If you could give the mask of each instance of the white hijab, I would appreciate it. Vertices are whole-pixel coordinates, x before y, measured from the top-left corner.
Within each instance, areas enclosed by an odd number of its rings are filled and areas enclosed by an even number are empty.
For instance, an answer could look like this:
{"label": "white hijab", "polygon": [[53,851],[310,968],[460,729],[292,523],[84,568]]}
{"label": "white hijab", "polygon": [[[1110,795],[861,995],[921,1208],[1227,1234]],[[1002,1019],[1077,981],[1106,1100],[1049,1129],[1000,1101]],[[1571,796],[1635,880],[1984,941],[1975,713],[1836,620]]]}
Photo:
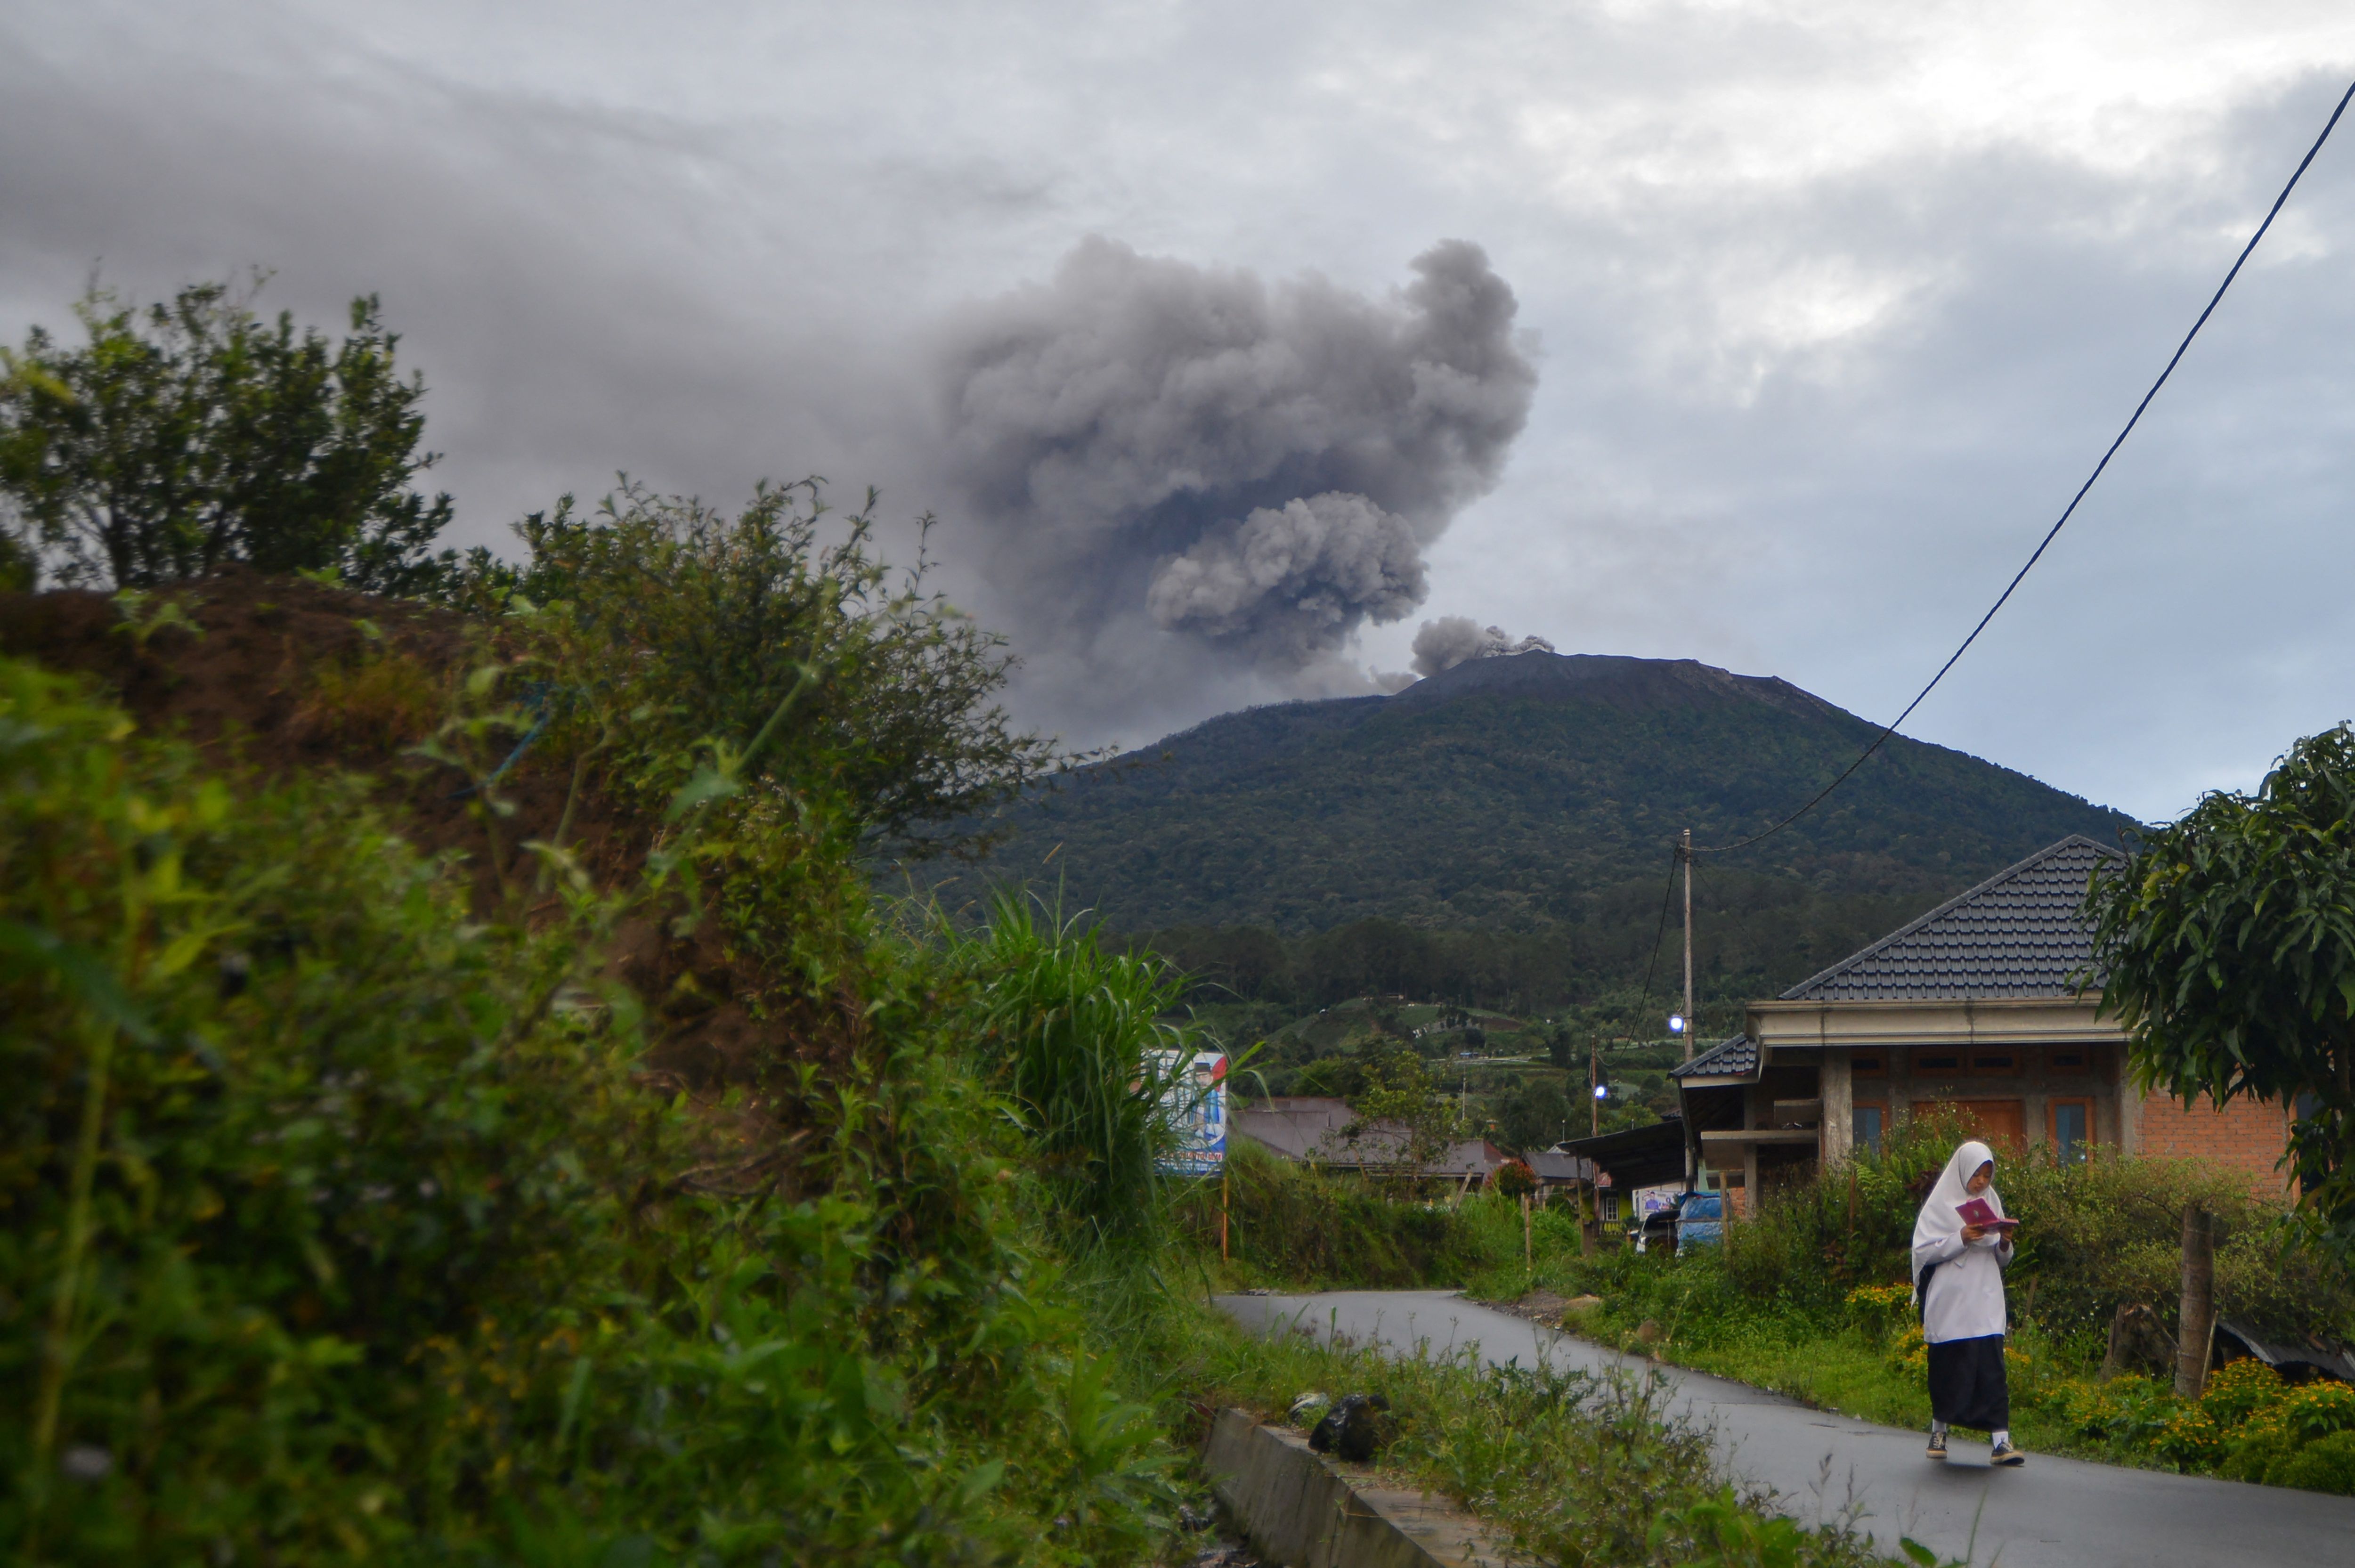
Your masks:
{"label": "white hijab", "polygon": [[1928,1243],[1959,1234],[1966,1225],[1957,1210],[1974,1195],[1985,1200],[1998,1218],[2006,1213],[1992,1178],[1984,1191],[1976,1195],[1968,1191],[1967,1182],[1982,1165],[1993,1163],[1994,1156],[1987,1145],[1973,1139],[1957,1147],[1918,1214],[1913,1238],[1917,1291],[1920,1284],[1920,1250]]}

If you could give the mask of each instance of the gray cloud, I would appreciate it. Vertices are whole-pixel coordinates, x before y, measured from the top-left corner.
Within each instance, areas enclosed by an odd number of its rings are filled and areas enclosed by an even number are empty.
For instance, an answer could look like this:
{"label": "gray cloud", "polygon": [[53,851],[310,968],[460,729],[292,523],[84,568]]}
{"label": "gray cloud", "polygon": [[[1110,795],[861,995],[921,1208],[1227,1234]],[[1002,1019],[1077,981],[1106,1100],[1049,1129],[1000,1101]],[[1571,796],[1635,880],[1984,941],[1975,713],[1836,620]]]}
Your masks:
{"label": "gray cloud", "polygon": [[[430,386],[428,434],[469,542],[616,469],[724,502],[762,474],[881,485],[886,522],[934,509],[952,592],[1025,656],[1018,710],[1080,743],[1146,740],[1242,703],[1367,688],[1362,665],[1406,666],[1416,620],[1379,621],[1380,589],[1334,590],[1358,635],[1325,651],[1292,612],[1373,549],[1252,576],[1253,514],[1357,495],[1409,529],[1433,602],[1595,650],[1688,657],[1784,676],[1868,716],[1894,713],[2006,581],[2196,311],[2353,69],[2343,4],[2286,0],[2262,14],[2179,0],[1902,13],[1853,0],[1601,9],[1512,1],[1477,15],[1337,5],[934,8],[913,28],[890,7],[401,0],[340,11],[286,0],[16,0],[0,20],[0,342],[66,313],[91,263],[143,298],[257,262],[277,269],[263,302],[329,324],[353,292],[376,291]],[[2288,738],[2345,717],[2355,608],[2344,591],[2355,411],[2342,346],[2355,325],[2355,150],[2346,125],[2080,517],[1909,729],[2141,812],[2177,811],[2201,784],[2253,782]],[[1215,380],[1311,344],[1309,299],[1377,321],[1380,368],[1420,316],[1399,263],[1442,233],[1477,237],[1553,357],[1502,474],[1401,435],[1385,482],[1342,473],[1365,411],[1316,391],[1346,365],[1298,367],[1299,397],[1194,410],[1197,438],[1134,427],[1176,401],[1049,369],[1029,413],[993,404],[1004,453],[949,399],[942,357],[991,324],[1065,351],[1069,365]],[[1234,354],[1084,353],[1086,334],[1135,325],[1141,277],[1166,293],[1161,316],[1238,312]],[[1112,302],[1078,313],[1056,269],[1089,232],[1237,272],[1136,260],[1106,268]],[[1148,469],[1191,443],[1218,484]],[[1474,392],[1511,391],[1509,377],[1444,356]]]}
{"label": "gray cloud", "polygon": [[1422,552],[1465,503],[1492,487],[1529,412],[1537,373],[1514,333],[1515,296],[1476,244],[1448,240],[1413,261],[1414,281],[1388,299],[1375,300],[1312,277],[1271,286],[1247,272],[1206,270],[1092,237],[1071,252],[1052,280],[965,309],[953,325],[938,374],[954,479],[986,531],[990,580],[1030,620],[1079,641],[1146,611],[1152,624],[1280,669],[1299,669],[1339,646],[1362,623],[1402,617],[1426,592]]}
{"label": "gray cloud", "polygon": [[1533,635],[1516,640],[1497,625],[1482,626],[1468,617],[1450,616],[1423,623],[1412,642],[1412,670],[1420,676],[1430,677],[1470,660],[1538,651],[1555,652],[1553,643]]}

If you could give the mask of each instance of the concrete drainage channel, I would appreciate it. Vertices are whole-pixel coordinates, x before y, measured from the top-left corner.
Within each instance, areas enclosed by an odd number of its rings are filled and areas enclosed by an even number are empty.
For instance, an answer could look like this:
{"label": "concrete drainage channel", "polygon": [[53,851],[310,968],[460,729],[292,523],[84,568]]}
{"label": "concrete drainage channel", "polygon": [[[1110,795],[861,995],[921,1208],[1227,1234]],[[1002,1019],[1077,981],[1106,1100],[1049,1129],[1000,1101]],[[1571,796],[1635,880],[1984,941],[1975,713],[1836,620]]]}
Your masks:
{"label": "concrete drainage channel", "polygon": [[1217,1413],[1203,1457],[1216,1497],[1258,1552],[1280,1568],[1506,1568],[1515,1561],[1481,1532],[1475,1520],[1431,1494],[1380,1487],[1349,1474],[1314,1451],[1298,1434],[1262,1424],[1241,1410],[1229,1408]]}

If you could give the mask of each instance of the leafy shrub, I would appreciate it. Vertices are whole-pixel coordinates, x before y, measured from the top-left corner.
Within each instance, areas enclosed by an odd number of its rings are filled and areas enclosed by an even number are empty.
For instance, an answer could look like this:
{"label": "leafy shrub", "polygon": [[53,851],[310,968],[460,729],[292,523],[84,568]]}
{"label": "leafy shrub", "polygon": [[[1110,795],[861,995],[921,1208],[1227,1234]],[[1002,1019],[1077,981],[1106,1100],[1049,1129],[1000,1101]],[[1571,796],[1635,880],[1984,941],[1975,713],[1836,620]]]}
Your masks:
{"label": "leafy shrub", "polygon": [[623,913],[680,914],[681,881],[658,865],[646,887],[598,892],[563,861],[527,923],[450,864],[415,856],[348,780],[216,776],[186,748],[133,739],[123,715],[21,663],[0,662],[0,1534],[49,1561],[617,1560],[958,1562],[1024,1550],[1050,1562],[1133,1559],[1163,1530],[1169,1450],[1095,1355],[1028,1231],[1015,1136],[964,1066],[976,1035],[969,976],[871,929],[847,841],[766,789],[719,801],[673,833],[703,921],[763,969],[776,1008],[832,997],[859,1032],[827,1036],[823,1080],[774,1055],[772,1101],[736,1097],[690,1120],[634,1076],[652,1010],[609,978],[602,939]]}
{"label": "leafy shrub", "polygon": [[2273,1368],[2253,1358],[2243,1358],[2229,1363],[2211,1375],[2201,1399],[2201,1408],[2220,1431],[2230,1432],[2240,1428],[2260,1411],[2275,1406],[2290,1393],[2290,1387]]}
{"label": "leafy shrub", "polygon": [[822,485],[815,481],[761,487],[737,515],[625,484],[589,516],[575,511],[570,498],[517,525],[527,561],[509,569],[478,549],[453,597],[472,607],[516,612],[538,641],[549,680],[566,694],[552,750],[584,759],[606,791],[662,810],[701,766],[834,797],[858,830],[922,852],[948,846],[940,831],[986,811],[1060,765],[1052,742],[1017,730],[994,699],[1010,667],[1003,641],[924,588],[922,563],[894,586],[892,570],[871,551],[871,508],[847,517],[831,543]]}
{"label": "leafy shrub", "polygon": [[2179,1410],[2160,1431],[2153,1445],[2158,1454],[2187,1471],[2211,1469],[2222,1456],[2225,1450],[2225,1434],[2210,1413],[2202,1408],[2196,1406]]}
{"label": "leafy shrub", "polygon": [[2355,1428],[2355,1385],[2319,1380],[2293,1389],[2282,1399],[2254,1415],[2247,1424],[2252,1431],[2262,1425],[2276,1426],[2304,1443]]}
{"label": "leafy shrub", "polygon": [[[1245,1139],[1231,1140],[1227,1163],[1230,1253],[1234,1263],[1252,1276],[1295,1285],[1334,1287],[1425,1286],[1437,1283],[1457,1283],[1508,1261],[1518,1269],[1520,1244],[1518,1209],[1479,1196],[1455,1206],[1390,1198],[1368,1183],[1289,1164]],[[1207,1184],[1188,1193],[1183,1207],[1188,1227],[1196,1235],[1214,1234],[1218,1193]]]}
{"label": "leafy shrub", "polygon": [[[571,918],[536,934],[470,922],[461,887],[407,850],[348,784],[315,781],[267,789],[205,774],[185,749],[127,743],[122,717],[21,663],[0,662],[0,917],[8,934],[0,1176],[0,1293],[26,1307],[9,1323],[0,1375],[28,1424],[6,1423],[0,1453],[17,1484],[0,1530],[67,1553],[222,1541],[258,1554],[389,1543],[444,1528],[450,1496],[507,1462],[499,1425],[470,1424],[472,1385],[523,1390],[591,1328],[631,1227],[643,1170],[666,1163],[666,1118],[627,1083],[625,1044],[557,997],[596,994],[585,964],[602,908],[576,892]],[[61,1453],[104,1477],[61,1489],[53,1477]],[[421,1376],[419,1354],[471,1368],[456,1383]]]}
{"label": "leafy shrub", "polygon": [[2355,1496],[2355,1432],[2339,1431],[2306,1445],[2268,1467],[2263,1478],[2270,1484],[2346,1496]]}
{"label": "leafy shrub", "polygon": [[2050,1402],[2080,1436],[2118,1444],[2130,1448],[2150,1448],[2179,1413],[2171,1389],[2140,1374],[2126,1373],[2100,1383],[2074,1379],[2057,1387]]}
{"label": "leafy shrub", "polygon": [[1875,1343],[1886,1343],[1901,1326],[1914,1317],[1913,1288],[1908,1282],[1891,1285],[1858,1286],[1844,1298],[1851,1317]]}

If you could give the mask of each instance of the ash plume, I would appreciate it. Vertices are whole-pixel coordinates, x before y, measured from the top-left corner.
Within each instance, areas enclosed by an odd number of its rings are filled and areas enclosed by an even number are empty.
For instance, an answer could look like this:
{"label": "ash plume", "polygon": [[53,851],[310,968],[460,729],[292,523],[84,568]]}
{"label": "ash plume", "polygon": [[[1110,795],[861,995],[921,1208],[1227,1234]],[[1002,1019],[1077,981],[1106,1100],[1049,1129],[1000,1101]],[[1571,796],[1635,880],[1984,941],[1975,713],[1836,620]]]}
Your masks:
{"label": "ash plume", "polygon": [[1309,277],[1271,285],[1248,272],[1207,270],[1092,237],[1070,253],[1052,280],[969,308],[953,325],[939,370],[951,475],[986,535],[991,582],[1037,645],[1060,640],[1069,652],[1134,643],[1155,629],[1259,671],[1291,675],[1327,664],[1362,623],[1401,620],[1424,599],[1423,551],[1465,504],[1491,487],[1528,414],[1537,373],[1514,334],[1515,296],[1475,244],[1444,241],[1412,261],[1413,281],[1379,300]]}
{"label": "ash plume", "polygon": [[1555,652],[1552,643],[1533,635],[1516,640],[1497,625],[1483,627],[1468,617],[1448,616],[1423,623],[1413,640],[1412,667],[1415,673],[1426,678],[1474,659],[1517,655],[1534,651]]}

